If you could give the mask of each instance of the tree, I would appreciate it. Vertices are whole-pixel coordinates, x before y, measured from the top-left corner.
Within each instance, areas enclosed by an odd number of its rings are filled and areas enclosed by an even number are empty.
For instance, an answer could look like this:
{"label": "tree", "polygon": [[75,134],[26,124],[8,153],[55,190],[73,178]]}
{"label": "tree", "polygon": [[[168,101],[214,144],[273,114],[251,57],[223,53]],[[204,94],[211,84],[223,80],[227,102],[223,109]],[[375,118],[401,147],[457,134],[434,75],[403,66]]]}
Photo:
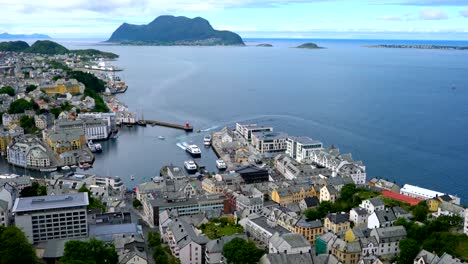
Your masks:
{"label": "tree", "polygon": [[32,110],[33,108],[33,103],[26,101],[28,100],[22,99],[18,99],[10,104],[9,110],[9,114],[25,113],[25,110]]}
{"label": "tree", "polygon": [[343,186],[340,192],[340,199],[346,201],[350,200],[357,191],[356,185],[354,184],[347,184]]}
{"label": "tree", "polygon": [[402,240],[399,245],[400,250],[400,254],[398,258],[398,264],[410,264],[414,262],[414,259],[420,250],[420,246],[416,240],[409,238],[406,239]]}
{"label": "tree", "polygon": [[22,189],[20,193],[20,197],[28,197],[39,196],[43,196],[47,195],[47,190],[46,186],[41,185],[37,182],[33,182],[31,186],[28,186]]}
{"label": "tree", "polygon": [[21,230],[14,226],[10,226],[6,227],[0,226],[0,263],[4,264],[25,263],[38,263],[38,260],[35,254],[35,252],[31,244],[29,244],[24,234]]}
{"label": "tree", "polygon": [[424,201],[422,202],[421,202],[412,208],[412,211],[414,218],[415,221],[419,221],[422,222],[426,220],[427,219],[427,215],[429,211],[426,203]]}
{"label": "tree", "polygon": [[15,95],[15,91],[14,88],[13,88],[10,86],[4,86],[6,87],[2,87],[0,90],[0,94],[6,94],[10,96],[14,96]]}
{"label": "tree", "polygon": [[78,191],[79,192],[87,192],[88,194],[88,200],[89,202],[88,209],[100,209],[104,212],[106,209],[106,207],[97,199],[93,197],[92,193],[86,186],[82,186]]}
{"label": "tree", "polygon": [[68,241],[65,245],[63,258],[62,256],[61,261],[62,264],[80,263],[101,264],[114,264],[118,263],[118,256],[114,246],[112,243],[105,243],[102,241],[92,238],[88,241]]}
{"label": "tree", "polygon": [[142,206],[142,204],[138,199],[134,199],[132,203],[134,208],[137,208]]}
{"label": "tree", "polygon": [[26,135],[27,134],[32,134],[36,132],[37,130],[35,123],[34,117],[25,116],[21,116],[20,121],[20,125],[24,130]]}
{"label": "tree", "polygon": [[26,87],[26,92],[28,93],[33,91],[36,90],[37,86],[35,85],[31,85],[33,84],[29,85]]}
{"label": "tree", "polygon": [[247,242],[247,241],[241,238],[234,238],[229,242],[224,245],[223,250],[223,256],[227,259],[227,263],[240,264],[240,263],[245,264],[252,264],[257,263],[264,253],[263,250],[257,248],[255,244],[251,241]]}

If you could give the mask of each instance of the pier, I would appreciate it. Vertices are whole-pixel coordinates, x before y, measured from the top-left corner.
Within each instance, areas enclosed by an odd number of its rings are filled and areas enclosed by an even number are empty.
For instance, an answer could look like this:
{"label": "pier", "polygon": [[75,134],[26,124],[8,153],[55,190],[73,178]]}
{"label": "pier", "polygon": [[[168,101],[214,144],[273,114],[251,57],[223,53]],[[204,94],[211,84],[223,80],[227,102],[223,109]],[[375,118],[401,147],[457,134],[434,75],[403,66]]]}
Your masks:
{"label": "pier", "polygon": [[137,123],[138,125],[143,126],[148,126],[146,125],[155,126],[161,126],[166,127],[183,130],[186,132],[193,132],[193,127],[188,123],[184,124],[186,125],[182,125],[171,123],[153,120],[139,120]]}

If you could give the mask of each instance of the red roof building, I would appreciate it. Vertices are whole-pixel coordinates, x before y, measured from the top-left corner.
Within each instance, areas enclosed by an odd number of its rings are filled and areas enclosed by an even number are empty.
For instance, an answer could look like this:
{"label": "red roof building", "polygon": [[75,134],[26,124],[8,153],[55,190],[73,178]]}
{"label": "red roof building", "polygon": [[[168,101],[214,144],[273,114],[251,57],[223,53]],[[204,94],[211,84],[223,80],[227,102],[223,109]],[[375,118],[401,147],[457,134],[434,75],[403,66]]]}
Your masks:
{"label": "red roof building", "polygon": [[386,197],[395,200],[407,203],[413,206],[413,205],[417,205],[420,202],[424,200],[420,199],[419,199],[411,197],[401,194],[386,190],[382,190],[381,193]]}

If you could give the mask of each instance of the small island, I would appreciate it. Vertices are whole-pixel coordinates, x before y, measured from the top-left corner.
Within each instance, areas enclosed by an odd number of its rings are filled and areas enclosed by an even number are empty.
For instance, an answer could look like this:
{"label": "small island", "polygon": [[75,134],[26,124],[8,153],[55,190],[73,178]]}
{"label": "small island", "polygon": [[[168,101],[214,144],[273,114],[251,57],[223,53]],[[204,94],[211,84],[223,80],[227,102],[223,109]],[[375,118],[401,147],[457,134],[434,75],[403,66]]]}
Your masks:
{"label": "small island", "polygon": [[11,52],[18,52],[31,53],[45,55],[54,55],[75,54],[79,56],[93,57],[97,57],[109,59],[113,59],[118,58],[118,55],[113,53],[100,51],[95,49],[75,50],[70,50],[63,46],[55,42],[48,40],[39,40],[30,46],[27,42],[23,41],[16,41],[0,42],[0,51]]}
{"label": "small island", "polygon": [[295,48],[306,49],[323,49],[323,47],[319,47],[317,44],[313,43],[305,43],[303,44],[298,46]]}
{"label": "small island", "polygon": [[51,39],[51,37],[47,35],[41,34],[10,34],[6,32],[1,34],[0,35],[0,39],[10,39],[14,40],[23,39],[37,39],[35,40],[42,39]]}
{"label": "small island", "polygon": [[115,30],[107,42],[118,44],[131,45],[150,45],[171,46],[175,45],[196,46],[207,46],[222,45],[231,46],[236,45],[243,46],[245,45],[242,39],[238,34],[228,31],[215,30],[205,18],[197,17],[192,19],[181,16],[178,17],[165,15],[166,16],[160,16],[147,25],[134,25],[125,23]]}
{"label": "small island", "polygon": [[377,45],[370,45],[365,47],[372,48],[383,48],[402,49],[426,49],[447,50],[468,50],[468,46],[459,46],[441,45],[421,44],[381,44]]}
{"label": "small island", "polygon": [[259,44],[255,46],[257,47],[273,47],[273,45],[272,44],[264,43],[263,44]]}

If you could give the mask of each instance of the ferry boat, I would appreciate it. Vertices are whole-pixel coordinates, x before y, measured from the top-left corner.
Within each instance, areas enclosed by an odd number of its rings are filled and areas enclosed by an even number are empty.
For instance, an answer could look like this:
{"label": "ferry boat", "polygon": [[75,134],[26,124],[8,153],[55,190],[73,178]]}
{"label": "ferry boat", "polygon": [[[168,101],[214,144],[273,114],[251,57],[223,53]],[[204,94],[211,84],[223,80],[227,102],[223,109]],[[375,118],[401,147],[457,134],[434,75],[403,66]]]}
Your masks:
{"label": "ferry boat", "polygon": [[187,145],[186,147],[186,151],[190,154],[191,154],[192,157],[200,157],[201,155],[201,151],[199,147],[197,145],[191,144],[192,145]]}
{"label": "ferry boat", "polygon": [[227,168],[227,166],[224,160],[220,159],[219,159],[217,160],[216,161],[216,167],[220,170],[226,170]]}
{"label": "ferry boat", "polygon": [[135,177],[134,175],[131,175],[130,178],[132,181],[136,178]]}
{"label": "ferry boat", "polygon": [[193,174],[193,173],[197,172],[197,168],[198,168],[194,161],[193,160],[189,160],[184,162],[184,166],[187,171],[189,174]]}
{"label": "ferry boat", "polygon": [[204,144],[205,146],[209,146],[211,145],[211,141],[212,141],[211,135],[208,135],[204,137]]}

